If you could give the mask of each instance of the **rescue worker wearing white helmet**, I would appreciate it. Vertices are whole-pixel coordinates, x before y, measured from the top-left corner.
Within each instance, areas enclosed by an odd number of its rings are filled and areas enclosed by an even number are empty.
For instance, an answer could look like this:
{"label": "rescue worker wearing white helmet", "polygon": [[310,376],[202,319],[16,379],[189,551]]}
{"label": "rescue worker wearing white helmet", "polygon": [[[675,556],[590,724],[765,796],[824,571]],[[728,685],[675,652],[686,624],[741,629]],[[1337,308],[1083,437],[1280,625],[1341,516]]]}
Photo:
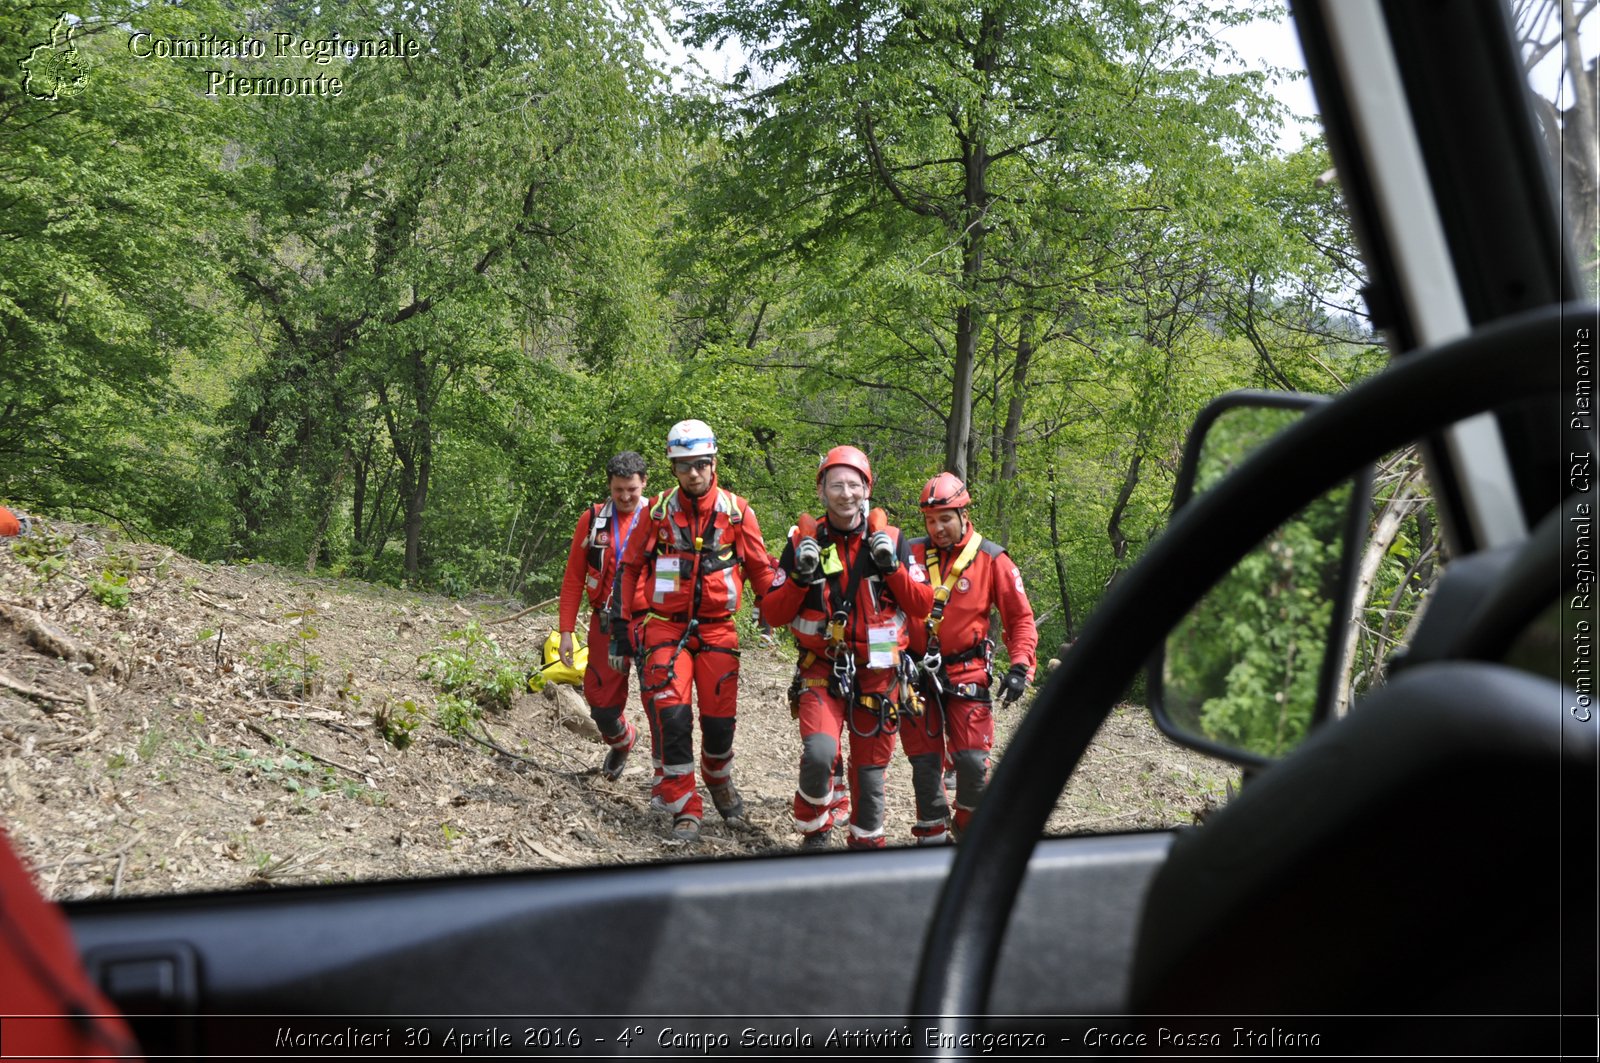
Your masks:
{"label": "rescue worker wearing white helmet", "polygon": [[700,772],[719,814],[731,827],[744,825],[745,804],[731,776],[739,674],[738,636],[733,622],[747,578],[759,597],[771,586],[773,571],[756,518],[745,499],[718,486],[716,436],[704,421],[680,420],[669,430],[666,450],[677,486],[653,498],[624,554],[621,602],[625,626],[612,627],[612,657],[639,656],[642,694],[651,733],[656,772],[651,805],[673,815],[673,837],[689,843],[699,839],[704,804],[695,785],[692,691],[698,698],[701,738]]}
{"label": "rescue worker wearing white helmet", "polygon": [[[800,725],[802,752],[793,811],[803,850],[827,848],[833,828],[848,823],[847,848],[882,848],[885,844],[885,772],[894,752],[895,734],[906,725],[901,696],[907,679],[908,628],[926,616],[933,599],[927,576],[898,529],[889,526],[882,509],[869,509],[874,476],[866,455],[851,445],[830,449],[819,467],[816,487],[827,512],[823,522],[802,514],[779,560],[779,571],[762,604],[763,617],[770,625],[789,625],[801,650],[790,705]],[[849,795],[837,776],[844,732],[849,731]]]}
{"label": "rescue worker wearing white helmet", "polygon": [[919,499],[927,534],[910,541],[911,556],[927,567],[934,601],[924,623],[912,626],[910,648],[918,664],[926,716],[903,729],[903,743],[912,767],[917,819],[913,832],[919,844],[942,844],[950,840],[946,830],[947,801],[944,767],[947,750],[955,771],[954,811],[950,818],[956,839],[966,829],[987,781],[994,735],[990,688],[993,678],[993,643],[989,637],[991,610],[999,612],[1010,667],[1001,680],[999,696],[1008,705],[1021,697],[1035,673],[1037,630],[1019,570],[1001,546],[982,537],[968,517],[971,498],[963,481],[946,471],[927,482]]}
{"label": "rescue worker wearing white helmet", "polygon": [[586,596],[592,610],[587,627],[589,652],[583,678],[583,691],[591,716],[609,749],[598,774],[609,780],[619,779],[636,740],[636,728],[624,716],[629,684],[627,667],[613,668],[607,651],[612,624],[621,624],[620,589],[624,551],[638,523],[647,476],[645,459],[634,451],[622,451],[607,462],[609,500],[588,506],[576,524],[559,599],[558,657],[565,666],[573,668],[575,631],[581,604]]}

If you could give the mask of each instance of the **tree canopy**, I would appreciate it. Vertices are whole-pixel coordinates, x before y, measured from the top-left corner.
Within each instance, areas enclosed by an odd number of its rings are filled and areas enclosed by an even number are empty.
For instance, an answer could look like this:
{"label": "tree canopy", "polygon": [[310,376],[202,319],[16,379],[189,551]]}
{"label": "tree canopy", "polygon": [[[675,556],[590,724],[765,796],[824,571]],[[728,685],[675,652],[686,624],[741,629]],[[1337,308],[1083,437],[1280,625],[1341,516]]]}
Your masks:
{"label": "tree canopy", "polygon": [[[693,0],[676,9],[592,0],[402,0],[360,8],[292,0],[208,0],[176,6],[94,0],[58,27],[59,11],[31,0],[0,15],[0,496],[44,512],[95,512],[206,558],[254,558],[380,580],[540,599],[553,593],[580,505],[603,492],[603,463],[622,448],[645,452],[659,484],[666,426],[692,415],[718,430],[723,481],[750,498],[773,540],[814,498],[816,458],[837,442],[866,448],[891,516],[915,530],[920,486],[943,468],[970,481],[977,526],[1006,545],[1025,573],[1048,646],[1071,638],[1082,616],[1163,525],[1183,431],[1208,397],[1239,385],[1334,392],[1378,365],[1372,336],[1354,306],[1360,268],[1321,144],[1281,150],[1269,72],[1228,67],[1219,31],[1260,14],[1248,6],[1007,1],[987,4]],[[660,26],[693,43],[734,40],[748,59],[726,84],[668,76]]]}

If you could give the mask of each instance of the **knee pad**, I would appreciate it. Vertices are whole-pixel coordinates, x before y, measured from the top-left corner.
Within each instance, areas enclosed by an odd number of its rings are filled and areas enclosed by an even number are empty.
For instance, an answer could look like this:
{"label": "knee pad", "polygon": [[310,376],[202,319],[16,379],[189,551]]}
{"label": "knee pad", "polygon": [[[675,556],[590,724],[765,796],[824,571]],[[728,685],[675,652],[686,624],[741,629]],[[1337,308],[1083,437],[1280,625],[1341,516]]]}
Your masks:
{"label": "knee pad", "polygon": [[880,831],[884,822],[886,801],[885,790],[885,765],[864,765],[856,768],[856,813],[851,822],[866,831]]}
{"label": "knee pad", "polygon": [[692,710],[688,704],[662,706],[657,712],[663,745],[662,758],[665,763],[672,764],[690,763],[693,759]]}
{"label": "knee pad", "polygon": [[590,711],[591,718],[602,735],[608,737],[618,737],[624,730],[626,725],[623,719],[623,707],[616,707],[606,708],[591,706]]}
{"label": "knee pad", "polygon": [[908,757],[912,770],[912,786],[919,820],[942,820],[948,813],[948,806],[943,783],[942,757],[937,753],[926,753]]}
{"label": "knee pad", "polygon": [[838,754],[838,742],[827,734],[814,734],[804,738],[800,764],[798,789],[810,798],[820,798],[832,791],[833,766]]}
{"label": "knee pad", "polygon": [[957,780],[956,804],[970,810],[975,807],[986,783],[989,761],[988,753],[984,750],[970,749],[957,751],[953,757]]}
{"label": "knee pad", "polygon": [[709,758],[720,759],[732,756],[736,720],[732,717],[710,717],[702,715],[700,721],[702,740],[702,753]]}

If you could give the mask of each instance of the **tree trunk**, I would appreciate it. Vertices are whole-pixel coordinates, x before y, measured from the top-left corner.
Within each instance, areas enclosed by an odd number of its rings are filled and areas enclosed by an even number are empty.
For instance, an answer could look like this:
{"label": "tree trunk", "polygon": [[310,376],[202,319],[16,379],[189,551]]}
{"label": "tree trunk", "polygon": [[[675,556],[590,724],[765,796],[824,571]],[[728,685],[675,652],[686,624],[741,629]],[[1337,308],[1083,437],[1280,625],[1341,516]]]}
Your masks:
{"label": "tree trunk", "polygon": [[1023,315],[1019,324],[1016,358],[1013,369],[1007,414],[1001,440],[1001,468],[997,492],[996,519],[1000,545],[1008,546],[1012,520],[1010,501],[1018,469],[1017,444],[1022,424],[1026,381],[1034,350],[1033,336],[1035,324],[1035,316],[1029,311]]}
{"label": "tree trunk", "polygon": [[405,530],[405,571],[409,579],[416,580],[420,574],[420,539],[430,480],[432,451],[431,422],[420,414],[413,422],[412,434],[415,441],[417,458],[406,499]]}
{"label": "tree trunk", "polygon": [[346,447],[331,483],[327,488],[317,525],[308,552],[305,564],[305,570],[308,575],[314,572],[317,559],[334,511],[341,496],[342,485],[348,473],[353,456],[348,447]]}
{"label": "tree trunk", "polygon": [[1067,645],[1076,638],[1074,619],[1068,583],[1066,565],[1062,552],[1058,528],[1058,496],[1056,487],[1055,466],[1053,462],[1048,468],[1049,496],[1049,527],[1052,555],[1063,612],[1064,626],[1063,645]]}
{"label": "tree trunk", "polygon": [[1121,575],[1123,561],[1127,554],[1128,540],[1122,528],[1122,519],[1131,496],[1138,483],[1146,442],[1146,435],[1142,432],[1135,441],[1136,451],[1130,462],[1107,525],[1107,533],[1111,544],[1114,561],[1113,571],[1104,588],[1108,593]]}
{"label": "tree trunk", "polygon": [[[946,441],[945,468],[964,480],[968,479],[972,441],[972,388],[981,317],[976,299],[982,284],[987,202],[987,131],[981,123],[987,112],[986,106],[977,119],[957,131],[962,148],[964,180],[960,239],[962,251],[961,302],[957,310],[951,409]],[[973,63],[978,82],[985,86],[985,105],[999,50],[1000,20],[992,10],[982,12],[979,34],[973,46]]]}

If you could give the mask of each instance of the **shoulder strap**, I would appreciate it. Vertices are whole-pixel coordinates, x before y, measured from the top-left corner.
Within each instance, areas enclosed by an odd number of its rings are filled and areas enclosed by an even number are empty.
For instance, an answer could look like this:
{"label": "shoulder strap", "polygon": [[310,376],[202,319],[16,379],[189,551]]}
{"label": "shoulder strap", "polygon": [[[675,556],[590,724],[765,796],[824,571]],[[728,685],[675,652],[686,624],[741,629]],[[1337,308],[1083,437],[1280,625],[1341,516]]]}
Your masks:
{"label": "shoulder strap", "polygon": [[936,638],[946,606],[955,585],[965,568],[969,566],[985,541],[974,528],[965,547],[959,553],[952,564],[950,570],[941,581],[938,563],[937,550],[929,550],[928,555],[928,565],[931,581],[934,585],[934,603],[925,624],[930,638]]}
{"label": "shoulder strap", "polygon": [[[867,545],[864,536],[847,574],[842,572],[828,578],[830,596],[833,600],[833,610],[829,617],[829,640],[841,644],[845,641],[845,627],[857,593],[869,561]],[[840,579],[847,575],[847,580],[841,589]]]}
{"label": "shoulder strap", "polygon": [[975,557],[985,540],[974,531],[966,545],[957,556],[942,583],[940,573],[937,550],[929,550],[927,557],[927,562],[931,581],[935,587],[935,595],[936,607],[948,598],[952,588],[962,573]]}
{"label": "shoulder strap", "polygon": [[[590,504],[590,525],[585,545],[589,548],[594,548],[600,529],[606,527],[614,516],[614,505],[609,501]],[[607,507],[611,507],[611,514],[607,514]]]}

